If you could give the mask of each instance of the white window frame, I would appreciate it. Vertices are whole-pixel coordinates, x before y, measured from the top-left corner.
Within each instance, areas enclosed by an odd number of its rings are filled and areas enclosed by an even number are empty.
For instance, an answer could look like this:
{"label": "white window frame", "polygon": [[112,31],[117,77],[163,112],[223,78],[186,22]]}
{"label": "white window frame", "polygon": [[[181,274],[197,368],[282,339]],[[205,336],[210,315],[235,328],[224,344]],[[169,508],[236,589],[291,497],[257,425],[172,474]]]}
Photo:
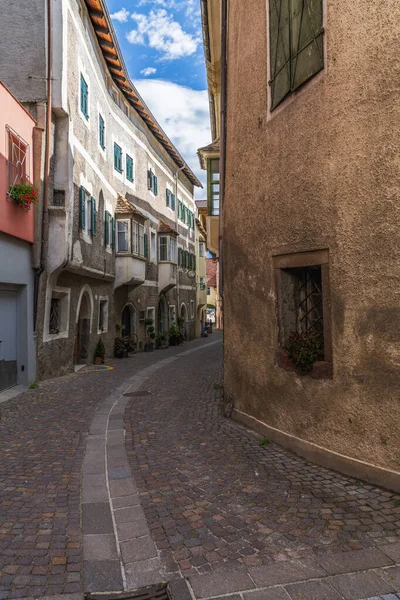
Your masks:
{"label": "white window frame", "polygon": [[[165,234],[158,236],[158,254],[160,262],[166,262],[177,263],[177,242],[175,237]],[[166,258],[161,260],[161,242],[162,238],[167,240],[166,245]]]}
{"label": "white window frame", "polygon": [[[105,333],[108,331],[108,327],[109,305],[109,300],[108,296],[100,296],[98,302],[98,322],[97,333],[100,334]],[[103,303],[105,307],[104,310],[104,316],[103,314],[104,320],[103,327],[101,330],[100,325],[100,316],[101,306]]]}
{"label": "white window frame", "polygon": [[[68,338],[69,332],[70,308],[70,302],[71,292],[70,288],[55,287],[55,288],[49,290],[48,301],[46,304],[45,325],[43,337],[43,343],[57,339]],[[50,322],[51,302],[53,297],[59,298],[60,302],[61,315],[60,320],[60,328],[58,333],[50,334]]]}
{"label": "white window frame", "polygon": [[134,254],[138,254],[139,252],[139,243],[138,236],[139,228],[139,224],[136,220],[132,220],[132,253]]}
{"label": "white window frame", "polygon": [[[117,219],[116,222],[116,250],[117,254],[130,254],[131,252],[131,223],[130,219]],[[123,222],[128,224],[127,234],[128,240],[128,250],[120,250],[119,247],[119,237],[118,224]]]}

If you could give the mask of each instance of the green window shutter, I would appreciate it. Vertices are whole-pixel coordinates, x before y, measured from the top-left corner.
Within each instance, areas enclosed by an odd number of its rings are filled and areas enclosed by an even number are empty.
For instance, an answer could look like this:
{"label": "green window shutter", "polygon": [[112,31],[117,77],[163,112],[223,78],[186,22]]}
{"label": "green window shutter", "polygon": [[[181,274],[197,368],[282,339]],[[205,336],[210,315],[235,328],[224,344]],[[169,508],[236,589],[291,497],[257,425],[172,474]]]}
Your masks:
{"label": "green window shutter", "polygon": [[145,233],[144,236],[144,254],[145,258],[148,258],[148,234]]}
{"label": "green window shutter", "polygon": [[271,89],[271,111],[290,93],[291,87],[291,78],[290,73],[291,69],[290,50],[290,21],[289,2],[292,0],[270,0],[269,5],[270,41],[270,67],[271,77],[270,81]]}
{"label": "green window shutter", "polygon": [[114,143],[114,169],[118,171],[120,173],[122,173],[122,150],[120,146],[118,144]]}
{"label": "green window shutter", "polygon": [[147,172],[147,180],[148,190],[152,190],[153,184],[153,175],[151,170],[150,168]]}
{"label": "green window shutter", "polygon": [[81,94],[80,98],[81,104],[81,110],[87,120],[88,118],[88,86],[82,74],[81,76],[81,81],[80,90]]}
{"label": "green window shutter", "polygon": [[96,221],[97,217],[96,200],[94,197],[91,197],[91,234],[92,236],[96,236],[97,230]]}
{"label": "green window shutter", "polygon": [[181,203],[178,199],[178,219],[181,219]]}
{"label": "green window shutter", "polygon": [[178,248],[178,266],[181,266],[182,260],[182,249],[180,248]]}
{"label": "green window shutter", "polygon": [[171,208],[174,212],[175,210],[175,196],[172,192],[171,197]]}
{"label": "green window shutter", "polygon": [[104,150],[105,148],[105,125],[103,117],[99,114],[99,143],[102,149]]}
{"label": "green window shutter", "polygon": [[169,207],[170,205],[170,197],[171,193],[169,189],[166,189],[166,206]]}
{"label": "green window shutter", "polygon": [[290,20],[291,24],[291,91],[295,90],[323,68],[324,64],[323,35],[323,11],[322,0],[291,0]]}
{"label": "green window shutter", "polygon": [[128,155],[126,155],[126,173],[127,179],[131,182],[133,182],[133,159]]}
{"label": "green window shutter", "polygon": [[79,225],[80,229],[84,230],[86,226],[86,205],[85,207],[86,199],[86,194],[85,190],[82,185],[79,190]]}
{"label": "green window shutter", "polygon": [[115,248],[115,228],[116,224],[115,219],[113,216],[111,219],[111,231],[112,235],[111,240],[111,246],[114,250]]}
{"label": "green window shutter", "polygon": [[153,192],[154,190],[154,195],[157,196],[158,194],[158,177],[154,175],[154,187]]}
{"label": "green window shutter", "polygon": [[105,225],[104,234],[105,246],[108,246],[110,243],[110,239],[109,235],[110,231],[110,214],[107,210],[105,213]]}
{"label": "green window shutter", "polygon": [[196,271],[196,255],[193,255],[193,270]]}

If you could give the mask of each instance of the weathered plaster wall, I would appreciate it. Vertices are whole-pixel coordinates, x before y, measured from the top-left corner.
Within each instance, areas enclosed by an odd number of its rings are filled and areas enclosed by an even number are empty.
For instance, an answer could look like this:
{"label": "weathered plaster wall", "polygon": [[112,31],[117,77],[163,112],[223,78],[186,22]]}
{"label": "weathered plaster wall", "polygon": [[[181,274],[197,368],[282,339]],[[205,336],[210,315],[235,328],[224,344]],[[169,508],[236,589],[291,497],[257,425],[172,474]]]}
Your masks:
{"label": "weathered plaster wall", "polygon": [[[400,256],[399,145],[400,101],[397,86],[400,73],[400,62],[397,58],[400,12],[400,4],[392,0],[384,4],[375,0],[366,3],[326,0],[326,70],[271,116],[268,106],[266,0],[231,1],[229,8],[228,146],[224,228],[225,277],[224,304],[225,332],[225,389],[237,408],[278,429],[332,450],[361,460],[400,471],[399,423],[400,309],[399,304]],[[272,255],[329,248],[334,379],[317,381],[282,370],[274,364],[277,345],[276,294],[273,274]]]}

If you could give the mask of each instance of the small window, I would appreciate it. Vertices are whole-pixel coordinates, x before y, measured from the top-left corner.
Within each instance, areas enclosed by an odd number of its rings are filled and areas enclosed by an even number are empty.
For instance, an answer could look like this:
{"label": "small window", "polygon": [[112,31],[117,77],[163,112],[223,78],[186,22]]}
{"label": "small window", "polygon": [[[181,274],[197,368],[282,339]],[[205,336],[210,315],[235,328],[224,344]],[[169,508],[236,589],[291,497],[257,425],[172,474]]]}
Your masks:
{"label": "small window", "polygon": [[126,221],[118,220],[117,223],[117,253],[130,253],[129,228],[129,221],[125,220]]}
{"label": "small window", "polygon": [[270,69],[271,105],[271,110],[275,109],[281,102],[317,73],[324,67],[323,31],[323,0],[269,0]]}
{"label": "small window", "polygon": [[132,252],[136,254],[138,254],[139,250],[138,229],[139,225],[136,221],[132,221],[132,229],[133,239]]}
{"label": "small window", "polygon": [[209,215],[214,216],[219,216],[219,189],[220,185],[219,178],[219,158],[213,158],[208,160],[207,178],[208,180],[208,209]]}
{"label": "small window", "polygon": [[80,105],[81,111],[85,118],[88,119],[89,117],[89,98],[88,85],[85,79],[81,73],[80,86]]}
{"label": "small window", "polygon": [[102,149],[105,150],[105,123],[103,118],[101,114],[99,114],[99,143]]}
{"label": "small window", "polygon": [[61,302],[59,298],[52,297],[51,302],[50,312],[49,331],[50,334],[58,334],[60,330],[61,316]]}
{"label": "small window", "polygon": [[159,260],[164,261],[176,263],[176,239],[171,236],[159,236]]}
{"label": "small window", "polygon": [[154,173],[152,169],[151,168],[147,170],[147,175],[148,189],[153,192],[153,193],[156,197],[158,194],[158,178]]}
{"label": "small window", "polygon": [[116,88],[112,88],[111,93],[113,99],[116,104],[119,104],[119,99],[118,92],[114,89]]}
{"label": "small window", "polygon": [[134,178],[133,169],[133,159],[128,155],[126,155],[126,175],[127,179],[131,182],[133,182]]}
{"label": "small window", "polygon": [[199,255],[200,257],[204,257],[205,255],[205,244],[204,242],[200,242],[199,245]]}
{"label": "small window", "polygon": [[195,318],[194,317],[195,311],[195,305],[194,300],[190,300],[190,309],[191,319]]}
{"label": "small window", "polygon": [[319,360],[331,361],[331,337],[330,337],[328,251],[315,251],[283,256],[273,258],[276,276],[279,324],[279,340],[280,348],[285,348],[291,335],[313,332],[321,336],[321,348]]}
{"label": "small window", "polygon": [[110,246],[111,248],[115,248],[115,220],[109,212],[105,210],[104,232],[104,236],[105,246]]}
{"label": "small window", "polygon": [[118,144],[114,143],[114,169],[120,173],[122,173],[122,149]]}
{"label": "small window", "polygon": [[207,295],[210,296],[211,294],[211,287],[207,287]]}
{"label": "small window", "polygon": [[92,236],[95,236],[97,232],[97,212],[96,199],[91,196],[85,189],[82,185],[79,190],[79,226],[82,231],[86,231],[88,233]]}
{"label": "small window", "polygon": [[26,182],[29,177],[29,157],[28,152],[29,146],[19,135],[8,126],[7,125],[8,141],[8,185],[9,187],[17,184]]}
{"label": "small window", "polygon": [[200,277],[200,290],[203,291],[206,289],[205,281],[205,277]]}
{"label": "small window", "polygon": [[145,229],[143,225],[139,224],[139,228],[138,226],[139,232],[138,242],[139,244],[139,255],[141,256],[145,256]]}
{"label": "small window", "polygon": [[169,315],[170,325],[175,324],[176,324],[176,306],[172,305],[174,306],[169,306]]}
{"label": "small window", "polygon": [[148,307],[147,310],[147,314],[146,318],[151,319],[152,319],[154,324],[155,320],[155,308],[153,307]]}
{"label": "small window", "polygon": [[99,303],[99,317],[98,330],[99,332],[103,332],[107,331],[108,327],[108,300],[106,299],[101,299]]}
{"label": "small window", "polygon": [[171,199],[171,192],[167,187],[166,192],[166,206],[169,207],[170,207]]}

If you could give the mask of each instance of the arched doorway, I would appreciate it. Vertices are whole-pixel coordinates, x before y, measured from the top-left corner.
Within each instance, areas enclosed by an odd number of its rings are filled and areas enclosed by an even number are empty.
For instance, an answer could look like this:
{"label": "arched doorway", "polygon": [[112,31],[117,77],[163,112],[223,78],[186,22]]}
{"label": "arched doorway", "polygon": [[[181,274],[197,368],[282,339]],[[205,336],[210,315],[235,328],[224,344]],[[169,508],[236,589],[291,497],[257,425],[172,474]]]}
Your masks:
{"label": "arched doorway", "polygon": [[86,363],[89,357],[90,336],[91,328],[91,317],[92,313],[91,308],[91,300],[88,293],[84,292],[81,298],[77,323],[76,352],[76,364],[82,364]]}
{"label": "arched doorway", "polygon": [[124,308],[121,314],[121,322],[124,327],[122,331],[122,336],[128,336],[136,334],[136,310],[132,303],[128,303]]}
{"label": "arched doorway", "polygon": [[159,300],[158,306],[157,323],[157,329],[158,333],[162,333],[167,332],[169,327],[168,320],[168,305],[165,296],[161,296]]}

